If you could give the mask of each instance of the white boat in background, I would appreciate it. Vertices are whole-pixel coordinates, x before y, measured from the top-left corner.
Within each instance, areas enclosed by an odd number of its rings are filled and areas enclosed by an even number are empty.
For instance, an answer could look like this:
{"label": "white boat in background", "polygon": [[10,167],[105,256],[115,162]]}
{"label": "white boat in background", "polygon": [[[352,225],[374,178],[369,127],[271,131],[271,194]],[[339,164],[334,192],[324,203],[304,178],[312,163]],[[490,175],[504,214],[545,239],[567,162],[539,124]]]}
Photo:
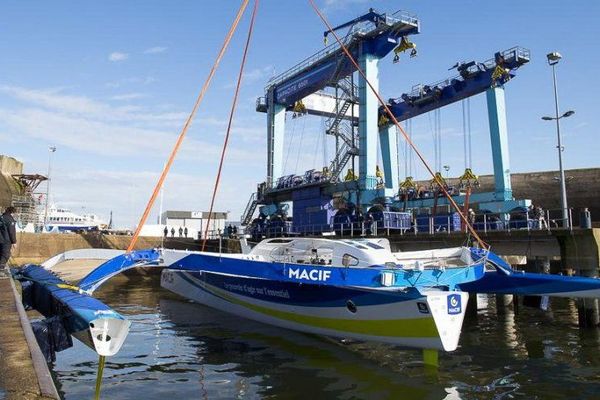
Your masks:
{"label": "white boat in background", "polygon": [[57,207],[53,205],[48,208],[46,222],[44,225],[44,212],[40,213],[41,224],[44,232],[67,232],[90,231],[106,229],[107,227],[107,223],[96,215],[94,214],[77,214],[68,209]]}

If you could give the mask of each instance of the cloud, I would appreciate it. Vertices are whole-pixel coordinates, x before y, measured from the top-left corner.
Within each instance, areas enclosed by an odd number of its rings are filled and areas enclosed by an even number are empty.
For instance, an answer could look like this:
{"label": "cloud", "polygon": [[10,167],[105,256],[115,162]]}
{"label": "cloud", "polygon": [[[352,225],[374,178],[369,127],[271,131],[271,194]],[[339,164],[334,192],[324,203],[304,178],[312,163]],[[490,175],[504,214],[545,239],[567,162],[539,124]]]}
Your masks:
{"label": "cloud", "polygon": [[151,76],[145,77],[133,77],[122,79],[115,81],[105,83],[105,86],[109,88],[117,88],[121,87],[125,85],[134,84],[148,85],[157,81],[157,79]]}
{"label": "cloud", "polygon": [[[95,212],[107,219],[110,210],[115,210],[115,220],[121,226],[130,226],[136,223],[161,169],[188,115],[173,108],[113,105],[90,97],[65,93],[65,89],[34,89],[0,84],[0,139],[11,148],[24,149],[34,143],[52,144],[57,146],[60,154],[56,161],[53,187],[54,199],[58,204],[76,209],[85,204],[87,212]],[[165,192],[165,204],[178,209],[196,209],[205,207],[221,152],[222,139],[227,121],[217,115],[205,115],[195,120],[180,150],[173,170],[169,175]],[[251,120],[236,120],[232,140],[229,147],[218,203],[221,209],[234,211],[233,218],[237,218],[246,200],[240,200],[240,192],[245,196],[255,189],[255,182],[263,179],[264,153],[255,149],[265,147],[264,128]],[[28,167],[34,172],[46,167],[33,160]],[[188,170],[192,175],[180,175]]]}
{"label": "cloud", "polygon": [[125,106],[114,107],[106,103],[94,100],[84,96],[62,94],[60,89],[32,89],[15,86],[0,85],[0,93],[4,93],[27,103],[66,114],[84,115],[88,118],[96,118],[104,120],[117,121],[175,121],[179,122],[183,120],[187,117],[187,113],[175,112],[157,113],[145,112],[141,112],[139,107],[129,105]]}
{"label": "cloud", "polygon": [[111,97],[112,100],[122,101],[126,101],[138,99],[147,97],[147,95],[146,94],[138,93],[125,93],[127,94],[116,95]]}
{"label": "cloud", "polygon": [[108,60],[112,62],[116,62],[123,61],[129,58],[129,55],[126,53],[118,52],[114,52],[110,54],[109,53]]}
{"label": "cloud", "polygon": [[157,46],[156,47],[152,47],[147,49],[142,52],[145,54],[156,54],[165,52],[168,48],[167,47]]}
{"label": "cloud", "polygon": [[[254,83],[258,81],[262,81],[266,83],[267,80],[274,75],[274,70],[273,66],[269,65],[264,67],[251,69],[243,73],[242,84],[249,84]],[[230,89],[235,87],[236,81],[232,81],[224,86],[225,89]]]}
{"label": "cloud", "polygon": [[[78,169],[55,166],[53,181],[53,202],[60,206],[72,209],[75,213],[81,213],[81,206],[85,204],[85,212],[97,214],[107,221],[112,210],[116,227],[134,227],[137,223],[161,172],[161,163],[156,163],[155,167],[142,170],[116,171],[99,168],[90,169],[86,168]],[[180,209],[206,211],[209,203],[214,183],[213,171],[200,175],[182,173],[172,170],[167,177],[164,186],[164,210]],[[240,194],[242,190],[249,195],[255,185],[255,180],[250,177],[243,178],[224,176],[218,195],[217,211],[231,211],[230,219],[238,219],[247,199],[240,200]],[[146,224],[155,223],[159,205],[157,199]],[[115,192],[122,195],[115,196]]]}

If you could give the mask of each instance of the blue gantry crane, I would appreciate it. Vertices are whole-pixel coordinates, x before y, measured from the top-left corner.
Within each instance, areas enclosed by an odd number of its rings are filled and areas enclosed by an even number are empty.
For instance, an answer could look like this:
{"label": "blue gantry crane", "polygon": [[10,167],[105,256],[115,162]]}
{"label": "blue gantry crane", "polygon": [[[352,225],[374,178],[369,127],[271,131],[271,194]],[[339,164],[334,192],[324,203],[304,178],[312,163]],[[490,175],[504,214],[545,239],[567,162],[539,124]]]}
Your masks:
{"label": "blue gantry crane", "polygon": [[[270,218],[282,232],[290,230],[284,217],[288,203],[293,202],[293,231],[303,233],[303,226],[321,226],[323,230],[329,230],[331,222],[338,209],[332,200],[340,193],[346,194],[347,202],[356,205],[355,209],[366,211],[375,203],[398,204],[397,135],[364,78],[347,58],[338,44],[332,44],[269,81],[265,89],[265,96],[258,99],[256,110],[267,114],[267,178],[252,195],[242,216],[242,224],[247,226],[251,222],[256,209],[260,205],[260,221]],[[528,205],[528,200],[513,200],[511,188],[504,95],[504,84],[514,77],[518,68],[529,61],[529,51],[516,47],[496,54],[493,59],[483,62],[462,62],[455,66],[459,75],[431,85],[419,85],[411,92],[389,101],[389,108],[400,122],[481,93],[486,92],[494,163],[495,189],[494,193],[476,193],[470,201],[479,203],[480,208],[495,212],[508,212],[516,207]],[[394,51],[396,62],[401,52],[410,50],[413,57],[416,53],[416,45],[408,39],[420,31],[419,19],[405,12],[379,13],[370,8],[368,13],[338,26],[334,30],[349,29],[342,40],[374,88],[379,89],[379,61]],[[326,133],[336,138],[335,158],[320,171],[311,170],[301,175],[283,176],[283,144],[285,132],[286,112],[303,113],[328,117]],[[433,199],[412,199],[410,207],[433,207]],[[381,148],[383,166],[381,170],[377,167],[378,138]],[[355,175],[355,157],[358,157],[358,175]],[[347,172],[345,180],[340,177],[346,167]]]}
{"label": "blue gantry crane", "polygon": [[[504,85],[516,75],[517,69],[530,61],[530,51],[520,47],[515,47],[508,50],[496,53],[493,59],[478,63],[474,61],[459,63],[455,66],[458,75],[430,85],[417,85],[412,92],[404,94],[399,98],[389,100],[388,106],[396,118],[400,122],[482,93],[486,93],[493,162],[495,190],[494,192],[474,194],[470,201],[478,204],[480,209],[496,213],[506,213],[516,208],[529,206],[530,202],[526,200],[515,200],[512,195],[510,172],[507,123],[505,106]],[[382,147],[384,160],[383,164],[387,187],[391,187],[397,181],[394,150],[386,142],[382,141]],[[410,208],[433,206],[434,198],[412,200],[409,204]],[[381,123],[381,133],[396,129],[388,122]],[[385,111],[380,106],[379,111],[381,120],[386,121]],[[393,137],[389,131],[380,137]],[[439,199],[440,203],[446,203],[445,199]],[[459,196],[456,201],[463,202]]]}

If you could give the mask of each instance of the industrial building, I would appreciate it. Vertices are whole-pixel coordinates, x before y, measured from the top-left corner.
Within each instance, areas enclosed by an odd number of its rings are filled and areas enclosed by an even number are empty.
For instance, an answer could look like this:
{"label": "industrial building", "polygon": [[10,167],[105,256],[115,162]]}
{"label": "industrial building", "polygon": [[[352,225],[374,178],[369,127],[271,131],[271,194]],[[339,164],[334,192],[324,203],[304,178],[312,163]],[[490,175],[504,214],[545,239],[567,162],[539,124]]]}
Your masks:
{"label": "industrial building", "polygon": [[[214,238],[226,231],[227,224],[228,212],[213,212],[209,220],[209,212],[199,211],[191,211],[167,210],[160,215],[160,223],[156,225],[152,225],[146,224],[141,231],[141,236],[164,236],[164,231],[166,227],[168,237],[184,237],[198,239],[203,238],[205,230],[209,238]],[[184,234],[187,227],[187,236]],[[206,231],[207,223],[208,225],[208,231]]]}

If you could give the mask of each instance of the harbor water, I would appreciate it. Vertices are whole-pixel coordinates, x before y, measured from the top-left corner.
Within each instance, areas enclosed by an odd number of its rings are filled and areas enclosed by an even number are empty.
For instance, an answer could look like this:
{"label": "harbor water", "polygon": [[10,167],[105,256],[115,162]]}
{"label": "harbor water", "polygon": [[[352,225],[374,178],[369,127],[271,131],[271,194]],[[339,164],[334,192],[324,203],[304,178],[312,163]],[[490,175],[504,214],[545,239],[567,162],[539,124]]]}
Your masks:
{"label": "harbor water", "polygon": [[[440,353],[440,365],[438,370],[423,367],[421,351],[373,343],[347,342],[285,330],[238,318],[185,300],[160,288],[158,275],[128,280],[124,277],[114,278],[95,295],[133,321],[131,332],[121,352],[107,360],[102,389],[102,399],[164,399],[168,397],[182,399],[513,399],[600,399],[600,329],[583,330],[577,327],[577,310],[573,300],[553,299],[549,311],[521,307],[517,316],[508,308],[505,313],[497,313],[492,297],[489,307],[466,321],[458,350],[452,353]],[[67,399],[93,398],[97,364],[97,355],[76,340],[73,348],[58,354],[53,368],[59,391]]]}

